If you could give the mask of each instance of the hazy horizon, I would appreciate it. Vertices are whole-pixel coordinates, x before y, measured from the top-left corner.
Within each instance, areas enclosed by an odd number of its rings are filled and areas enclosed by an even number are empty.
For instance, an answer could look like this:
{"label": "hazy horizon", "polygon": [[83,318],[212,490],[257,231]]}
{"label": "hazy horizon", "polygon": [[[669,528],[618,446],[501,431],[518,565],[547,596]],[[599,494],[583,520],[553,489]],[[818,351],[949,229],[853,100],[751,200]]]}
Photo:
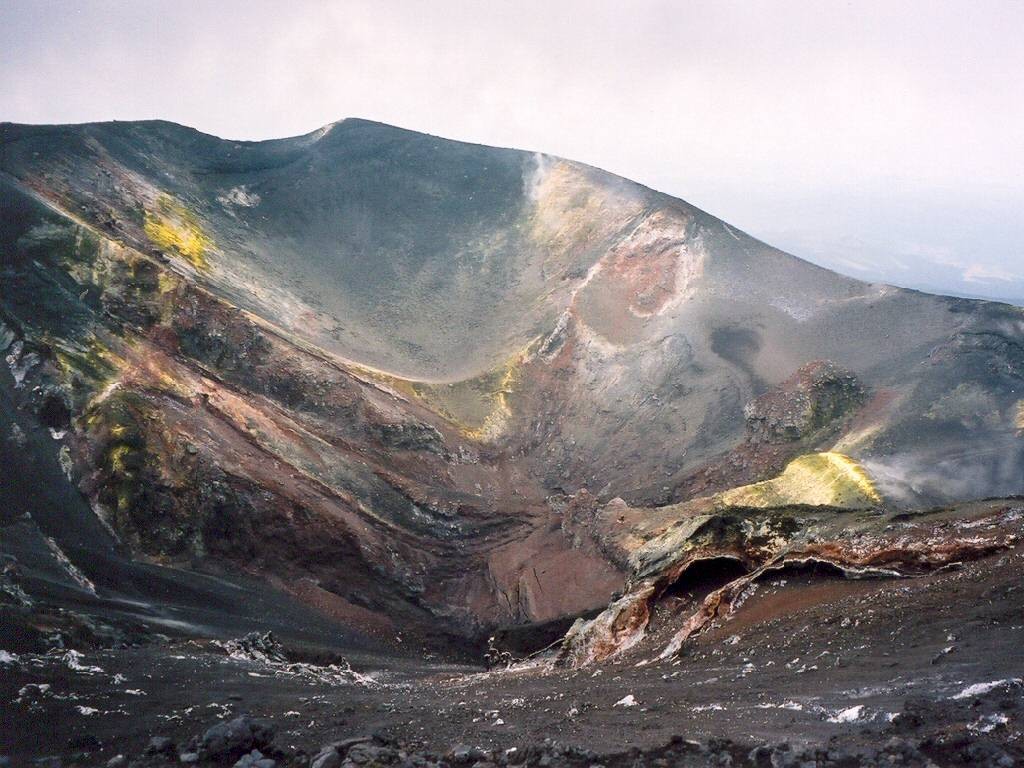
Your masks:
{"label": "hazy horizon", "polygon": [[624,10],[575,2],[479,8],[469,3],[291,3],[285,12],[271,3],[226,3],[187,9],[171,3],[58,2],[41,5],[12,4],[0,10],[0,121],[42,123],[166,118],[232,140],[297,136],[344,117],[360,117],[459,140],[545,152],[595,165],[683,199],[791,253],[855,277],[941,292],[1024,302],[1024,224],[1021,220],[1024,98],[1024,53],[1013,38],[1024,22],[1024,5],[1012,3],[684,3],[645,2]]}

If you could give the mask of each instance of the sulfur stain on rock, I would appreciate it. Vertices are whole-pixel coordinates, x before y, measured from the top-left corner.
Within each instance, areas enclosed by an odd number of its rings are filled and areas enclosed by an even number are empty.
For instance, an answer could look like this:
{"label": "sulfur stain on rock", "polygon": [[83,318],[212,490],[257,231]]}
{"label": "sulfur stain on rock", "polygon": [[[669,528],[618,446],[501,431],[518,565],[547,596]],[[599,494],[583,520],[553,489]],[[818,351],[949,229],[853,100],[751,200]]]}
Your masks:
{"label": "sulfur stain on rock", "polygon": [[777,507],[794,504],[837,507],[848,509],[868,508],[881,503],[882,499],[866,471],[854,460],[843,454],[831,452],[803,455],[789,463],[781,475],[773,479],[729,490],[719,495],[718,501],[726,505],[758,507]]}
{"label": "sulfur stain on rock", "polygon": [[154,245],[181,256],[199,270],[207,267],[206,255],[213,242],[203,231],[196,216],[183,205],[168,194],[162,194],[158,197],[153,210],[145,211],[144,229],[147,236]]}
{"label": "sulfur stain on rock", "polygon": [[495,368],[481,375],[458,382],[444,383],[409,382],[412,394],[426,406],[450,422],[466,437],[481,442],[495,442],[505,435],[513,418],[512,397],[521,383],[523,366],[530,361],[541,345],[542,339],[538,337],[530,341],[523,349]]}

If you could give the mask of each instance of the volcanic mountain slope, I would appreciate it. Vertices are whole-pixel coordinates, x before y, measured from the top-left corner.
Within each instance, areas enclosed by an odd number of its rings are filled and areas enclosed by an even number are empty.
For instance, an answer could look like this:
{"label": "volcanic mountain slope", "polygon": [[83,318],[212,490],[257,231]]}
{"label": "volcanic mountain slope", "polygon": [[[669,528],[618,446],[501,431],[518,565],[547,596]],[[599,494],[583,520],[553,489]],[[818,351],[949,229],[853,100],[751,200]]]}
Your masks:
{"label": "volcanic mountain slope", "polygon": [[[215,570],[242,566],[347,625],[382,639],[403,631],[477,638],[499,625],[551,623],[537,632],[553,639],[575,617],[602,609],[616,590],[642,582],[630,553],[708,510],[771,509],[803,504],[831,510],[916,505],[1021,493],[1024,463],[1024,313],[1014,307],[934,296],[847,279],[783,253],[678,200],[588,166],[548,156],[462,144],[360,120],[344,120],[302,137],[257,143],[225,141],[165,121],[52,127],[0,125],[0,303],[10,402],[2,425],[7,452],[41,451],[40,429],[51,431],[48,449],[124,551],[153,562]],[[54,513],[44,535],[75,539]],[[725,518],[742,530],[746,513]]]}

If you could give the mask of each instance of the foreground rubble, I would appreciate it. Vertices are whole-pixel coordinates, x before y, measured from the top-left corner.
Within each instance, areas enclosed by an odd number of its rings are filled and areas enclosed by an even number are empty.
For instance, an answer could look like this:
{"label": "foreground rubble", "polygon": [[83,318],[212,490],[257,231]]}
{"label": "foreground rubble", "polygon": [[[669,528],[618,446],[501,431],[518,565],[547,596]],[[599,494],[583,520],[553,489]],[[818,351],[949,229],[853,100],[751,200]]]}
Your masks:
{"label": "foreground rubble", "polygon": [[[107,768],[155,768],[175,764],[245,768],[357,768],[363,766],[394,766],[398,768],[485,768],[522,766],[526,768],[636,768],[676,766],[729,766],[756,768],[837,768],[907,766],[977,766],[981,768],[1011,768],[1024,758],[1024,749],[1017,739],[1007,738],[1007,733],[1024,722],[1024,695],[1020,679],[993,685],[965,703],[912,700],[892,718],[877,746],[866,746],[853,734],[834,737],[821,746],[794,746],[786,742],[754,744],[722,739],[696,741],[674,736],[666,744],[646,749],[619,750],[602,753],[548,739],[535,744],[498,750],[460,744],[444,752],[434,752],[381,735],[351,737],[327,743],[315,751],[295,750],[278,744],[273,723],[245,715],[213,725],[190,740],[180,751],[169,736],[152,737],[142,754],[131,759],[120,753],[106,761]],[[74,757],[68,764],[56,758],[45,758],[36,764],[56,766],[80,764]]]}
{"label": "foreground rubble", "polygon": [[[674,658],[650,660],[655,643],[581,669],[563,668],[541,659],[488,671],[431,660],[316,649],[290,638],[288,629],[213,642],[155,635],[45,653],[7,651],[0,660],[0,697],[12,704],[0,709],[0,752],[18,766],[53,757],[63,765],[102,766],[122,754],[126,764],[153,766],[181,764],[232,734],[243,733],[227,758],[197,757],[201,764],[307,766],[329,745],[377,733],[380,738],[336,757],[360,765],[549,766],[780,765],[1015,765],[1022,759],[1024,592],[1019,585],[1024,549],[1020,545],[913,578],[854,579],[811,569],[766,574],[754,595],[695,634]],[[679,595],[665,594],[655,606],[650,640],[667,637],[676,625],[659,617]],[[273,730],[272,743],[229,724],[241,718]],[[332,665],[359,675],[327,675]],[[305,675],[288,669],[302,663]]]}

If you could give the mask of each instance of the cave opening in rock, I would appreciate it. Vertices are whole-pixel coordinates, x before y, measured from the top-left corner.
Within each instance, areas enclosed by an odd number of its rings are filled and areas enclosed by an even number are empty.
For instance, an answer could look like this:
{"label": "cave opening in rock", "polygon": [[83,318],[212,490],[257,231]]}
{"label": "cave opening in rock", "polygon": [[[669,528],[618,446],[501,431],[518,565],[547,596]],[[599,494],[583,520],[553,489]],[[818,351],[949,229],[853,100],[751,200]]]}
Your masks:
{"label": "cave opening in rock", "polygon": [[842,568],[832,563],[819,560],[806,560],[808,561],[791,562],[776,570],[769,571],[759,580],[768,584],[778,584],[782,583],[797,584],[808,584],[827,581],[844,581],[849,578]]}
{"label": "cave opening in rock", "polygon": [[66,430],[70,426],[71,418],[71,413],[68,405],[62,397],[52,393],[45,396],[38,409],[38,418],[44,426],[56,431]]}
{"label": "cave opening in rock", "polygon": [[732,557],[713,557],[694,561],[681,573],[679,577],[662,592],[652,610],[650,625],[652,629],[657,629],[661,623],[671,620],[681,613],[694,610],[710,594],[731,582],[746,575],[749,571],[740,561]]}
{"label": "cave opening in rock", "polygon": [[491,647],[510,660],[526,658],[559,642],[577,619],[590,620],[602,611],[598,608],[577,614],[545,621],[503,626],[495,629],[490,639]]}

